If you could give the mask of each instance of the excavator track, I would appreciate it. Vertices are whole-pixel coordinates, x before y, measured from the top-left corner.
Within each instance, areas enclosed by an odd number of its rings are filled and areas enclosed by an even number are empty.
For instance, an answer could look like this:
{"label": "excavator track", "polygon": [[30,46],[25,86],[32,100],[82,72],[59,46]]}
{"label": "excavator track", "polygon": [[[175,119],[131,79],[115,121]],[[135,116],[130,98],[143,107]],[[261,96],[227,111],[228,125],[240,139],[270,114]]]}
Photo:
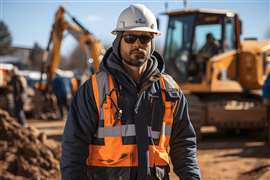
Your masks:
{"label": "excavator track", "polygon": [[260,100],[253,97],[237,97],[239,98],[231,97],[225,97],[225,95],[219,98],[215,98],[215,100],[209,98],[205,100],[207,103],[207,119],[206,124],[213,125],[220,129],[234,129],[238,130],[243,129],[258,129],[266,127],[267,115],[267,111],[265,106]]}
{"label": "excavator track", "polygon": [[198,139],[201,139],[201,134],[200,130],[202,126],[204,121],[205,121],[205,109],[203,104],[197,96],[190,94],[185,94],[186,99],[187,97],[188,103],[189,113],[191,121],[196,133]]}
{"label": "excavator track", "polygon": [[188,105],[190,118],[199,140],[201,136],[200,130],[203,125],[209,125],[214,126],[221,132],[226,132],[229,130],[234,130],[257,129],[261,129],[268,131],[268,138],[270,139],[269,113],[265,106],[256,96],[252,97],[241,97],[240,95],[234,94],[213,95],[209,96],[200,96],[200,98],[194,94],[185,94],[188,101]]}

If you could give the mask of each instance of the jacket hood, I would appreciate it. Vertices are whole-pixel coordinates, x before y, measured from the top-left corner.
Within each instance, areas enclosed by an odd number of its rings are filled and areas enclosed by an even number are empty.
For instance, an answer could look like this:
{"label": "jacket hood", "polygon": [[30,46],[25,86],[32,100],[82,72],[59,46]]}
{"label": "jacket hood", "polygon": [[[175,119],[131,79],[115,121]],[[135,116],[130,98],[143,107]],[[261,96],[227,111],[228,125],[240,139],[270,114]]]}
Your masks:
{"label": "jacket hood", "polygon": [[[120,58],[119,51],[115,52],[116,48],[112,47],[111,46],[106,52],[101,63],[100,68],[101,71],[105,71],[110,73],[114,75],[118,78],[118,76],[124,76],[126,80],[136,86],[136,84],[129,74],[125,71],[124,67]],[[146,70],[143,75],[140,81],[141,82],[143,82],[152,79],[151,77],[160,77],[160,74],[163,73],[165,69],[165,65],[162,57],[161,56],[158,52],[154,51],[148,60],[148,62]]]}
{"label": "jacket hood", "polygon": [[137,87],[137,91],[141,89],[146,84],[152,84],[152,82],[158,80],[160,76],[160,74],[164,72],[165,67],[164,62],[160,54],[152,49],[155,47],[153,45],[151,50],[152,52],[150,57],[147,62],[147,67],[144,73],[139,82],[136,83],[126,71],[123,65],[122,60],[120,53],[120,42],[122,38],[123,33],[121,32],[119,33],[118,33],[112,45],[112,47],[107,50],[104,56],[100,66],[100,70],[105,71],[111,73],[118,82],[125,85],[125,86],[129,86],[132,89],[136,89]]}

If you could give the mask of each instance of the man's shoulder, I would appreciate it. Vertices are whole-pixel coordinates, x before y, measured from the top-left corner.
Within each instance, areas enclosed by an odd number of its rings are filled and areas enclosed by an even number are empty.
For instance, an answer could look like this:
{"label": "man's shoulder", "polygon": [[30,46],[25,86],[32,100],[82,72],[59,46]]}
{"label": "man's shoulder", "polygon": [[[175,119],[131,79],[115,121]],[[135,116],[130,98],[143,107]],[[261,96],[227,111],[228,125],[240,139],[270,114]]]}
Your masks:
{"label": "man's shoulder", "polygon": [[161,76],[165,84],[165,89],[164,89],[166,92],[168,98],[174,101],[178,99],[181,99],[183,95],[183,92],[182,92],[180,87],[176,81],[169,75],[165,73],[162,73]]}
{"label": "man's shoulder", "polygon": [[173,79],[173,77],[166,73],[162,73],[161,76],[162,78],[165,82],[166,89],[174,89],[180,91],[180,87],[178,83]]}
{"label": "man's shoulder", "polygon": [[94,82],[99,86],[102,87],[107,85],[108,83],[108,79],[110,75],[111,74],[103,70],[101,70],[97,72],[90,77],[91,82],[95,81]]}
{"label": "man's shoulder", "polygon": [[96,76],[96,78],[104,78],[108,77],[109,73],[103,70],[99,70],[99,71],[92,75],[91,77]]}
{"label": "man's shoulder", "polygon": [[88,80],[86,81],[85,82],[82,86],[89,88],[90,87],[91,89],[96,88],[102,89],[104,87],[108,85],[108,79],[110,74],[108,72],[104,71],[100,70],[102,71],[99,71],[89,76]]}
{"label": "man's shoulder", "polygon": [[83,81],[82,83],[79,87],[77,93],[77,94],[81,94],[85,92],[85,91],[89,91],[91,88],[91,83],[92,79],[91,81],[91,76],[85,80],[84,79],[84,83]]}
{"label": "man's shoulder", "polygon": [[95,78],[98,80],[102,79],[100,78],[106,78],[104,77],[109,76],[107,75],[109,74],[104,71],[97,71],[96,73],[89,75],[82,85],[80,86],[87,86],[92,83],[94,77]]}

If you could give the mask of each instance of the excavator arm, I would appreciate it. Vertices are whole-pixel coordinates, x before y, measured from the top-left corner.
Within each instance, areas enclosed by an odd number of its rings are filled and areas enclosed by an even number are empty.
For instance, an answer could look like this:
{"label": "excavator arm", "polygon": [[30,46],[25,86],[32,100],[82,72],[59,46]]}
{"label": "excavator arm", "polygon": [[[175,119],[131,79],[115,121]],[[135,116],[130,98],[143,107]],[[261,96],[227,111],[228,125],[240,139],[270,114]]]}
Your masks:
{"label": "excavator arm", "polygon": [[[55,15],[54,23],[51,32],[46,51],[43,57],[43,67],[41,71],[43,73],[45,70],[47,74],[47,86],[50,86],[51,82],[55,76],[58,67],[61,61],[61,55],[60,50],[65,31],[69,33],[78,41],[80,46],[86,53],[89,57],[90,52],[93,60],[94,70],[98,71],[100,62],[105,52],[104,48],[100,41],[90,32],[79,23],[77,19],[73,16],[61,6],[60,6]],[[68,22],[65,18],[65,14],[66,15],[70,16],[73,22],[73,23]],[[51,46],[51,51],[49,50]]]}

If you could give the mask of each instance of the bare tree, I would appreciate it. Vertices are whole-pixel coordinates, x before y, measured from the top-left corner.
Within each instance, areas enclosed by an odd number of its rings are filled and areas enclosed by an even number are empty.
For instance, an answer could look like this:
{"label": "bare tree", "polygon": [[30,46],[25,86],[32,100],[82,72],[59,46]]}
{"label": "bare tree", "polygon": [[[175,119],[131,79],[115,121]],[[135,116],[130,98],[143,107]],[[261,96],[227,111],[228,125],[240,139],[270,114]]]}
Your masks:
{"label": "bare tree", "polygon": [[29,55],[29,58],[31,65],[30,67],[34,70],[39,70],[41,66],[43,53],[44,52],[40,45],[36,42],[35,42],[31,51]]}
{"label": "bare tree", "polygon": [[76,47],[75,47],[68,59],[69,59],[68,66],[67,64],[68,69],[78,69],[82,71],[86,69],[87,67],[87,56],[85,52],[78,46]]}
{"label": "bare tree", "polygon": [[[81,71],[79,72],[89,71],[93,70],[91,66],[91,64],[89,64],[89,60],[91,57],[91,51],[89,50],[88,49],[88,53],[90,53],[90,54],[86,54],[85,50],[81,49],[79,45],[73,49],[73,50],[71,54],[68,58],[68,63],[66,65],[67,69]],[[112,44],[108,43],[104,45],[104,48],[107,49],[111,47],[111,45]]]}

